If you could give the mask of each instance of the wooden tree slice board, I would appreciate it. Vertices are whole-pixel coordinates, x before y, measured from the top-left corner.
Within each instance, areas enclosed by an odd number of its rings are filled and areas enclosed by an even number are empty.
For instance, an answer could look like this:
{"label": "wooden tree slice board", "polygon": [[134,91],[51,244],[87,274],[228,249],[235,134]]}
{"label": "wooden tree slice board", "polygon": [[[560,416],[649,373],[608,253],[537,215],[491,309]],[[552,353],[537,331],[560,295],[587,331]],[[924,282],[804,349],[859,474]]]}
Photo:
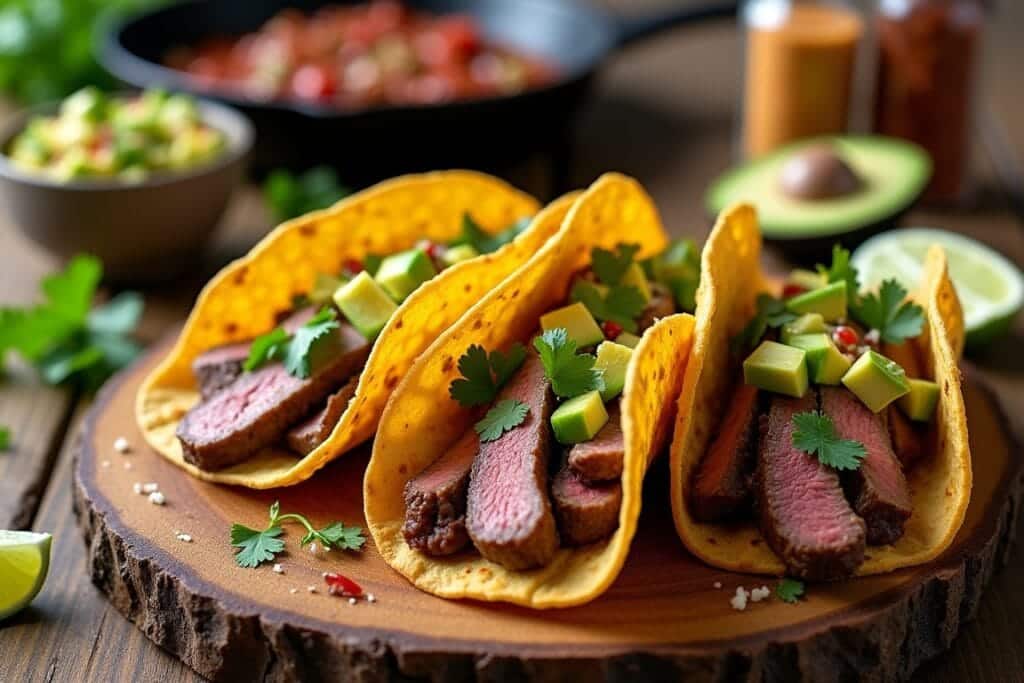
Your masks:
{"label": "wooden tree slice board", "polygon": [[[882,576],[810,587],[808,600],[792,606],[772,598],[736,612],[728,602],[737,586],[774,585],[769,580],[715,570],[687,555],[673,530],[664,483],[664,459],[651,470],[640,529],[623,573],[606,595],[583,607],[539,612],[505,605],[443,600],[420,592],[387,567],[371,546],[361,554],[312,554],[299,548],[300,530],[288,526],[282,575],[265,566],[255,570],[236,567],[227,538],[231,522],[263,527],[270,503],[279,498],[284,508],[303,512],[320,524],[336,519],[362,525],[361,480],[369,449],[349,454],[301,486],[267,492],[215,486],[192,479],[145,446],[134,420],[134,398],[141,380],[167,347],[166,343],[107,386],[82,430],[75,474],[75,509],[86,540],[91,578],[104,594],[151,639],[203,675],[216,680],[382,680],[405,676],[452,680],[643,680],[901,680],[928,658],[945,649],[974,610],[991,574],[1007,554],[1022,490],[1021,456],[994,397],[971,372],[965,386],[974,463],[974,492],[966,522],[952,549],[935,563]],[[327,595],[323,571],[337,571],[358,580],[378,600],[350,605],[347,599]],[[157,483],[168,501],[159,507],[133,491],[133,483]],[[122,456],[112,445],[122,435],[133,445],[133,452]],[[191,544],[176,539],[177,532],[190,534]]]}

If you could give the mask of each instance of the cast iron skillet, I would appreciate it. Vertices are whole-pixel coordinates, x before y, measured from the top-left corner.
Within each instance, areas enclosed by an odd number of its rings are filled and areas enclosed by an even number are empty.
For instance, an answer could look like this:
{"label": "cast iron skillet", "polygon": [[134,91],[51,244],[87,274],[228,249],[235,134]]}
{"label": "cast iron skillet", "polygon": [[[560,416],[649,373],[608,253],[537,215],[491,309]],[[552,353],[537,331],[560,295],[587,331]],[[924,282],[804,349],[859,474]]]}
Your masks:
{"label": "cast iron skillet", "polygon": [[[628,17],[611,14],[577,0],[405,0],[410,7],[436,13],[466,12],[477,18],[488,37],[547,59],[560,69],[560,79],[552,85],[513,96],[426,106],[407,106],[348,111],[302,102],[258,102],[234,95],[201,90],[186,75],[159,64],[170,47],[192,44],[205,36],[251,32],[286,6],[310,11],[327,4],[349,3],[354,0],[189,0],[128,19],[106,31],[100,47],[100,60],[114,75],[136,87],[160,86],[203,95],[237,107],[250,116],[258,129],[254,161],[258,170],[281,166],[302,168],[325,162],[335,166],[346,180],[360,184],[399,173],[447,167],[499,168],[534,151],[564,144],[572,118],[588,91],[597,70],[616,49],[676,26],[735,15],[736,1],[704,0],[646,16]],[[666,87],[671,87],[671,74],[665,74]]]}

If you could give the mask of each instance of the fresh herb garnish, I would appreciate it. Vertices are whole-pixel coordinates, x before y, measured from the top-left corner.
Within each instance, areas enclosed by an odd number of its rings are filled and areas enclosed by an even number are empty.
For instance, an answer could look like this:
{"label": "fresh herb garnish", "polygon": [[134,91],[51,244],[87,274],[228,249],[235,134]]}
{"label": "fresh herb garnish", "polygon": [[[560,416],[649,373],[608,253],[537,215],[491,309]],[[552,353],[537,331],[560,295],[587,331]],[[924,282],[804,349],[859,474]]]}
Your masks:
{"label": "fresh herb garnish", "polygon": [[795,427],[792,437],[792,443],[795,448],[817,457],[822,464],[838,470],[855,470],[859,468],[866,453],[864,445],[856,440],[842,439],[837,435],[832,418],[817,411],[794,414],[793,421]]}
{"label": "fresh herb garnish", "polygon": [[784,602],[792,604],[798,602],[805,593],[805,584],[801,581],[787,577],[780,580],[776,587],[776,596]]}
{"label": "fresh herb garnish", "polygon": [[251,345],[249,355],[242,367],[247,371],[252,371],[273,360],[281,360],[289,374],[302,379],[308,378],[312,372],[312,361],[317,345],[328,338],[330,332],[340,328],[334,309],[323,308],[312,318],[290,335],[279,327],[266,334],[256,338]]}
{"label": "fresh herb garnish", "polygon": [[786,310],[785,302],[767,294],[761,294],[757,297],[755,314],[745,328],[732,339],[732,347],[737,351],[743,351],[754,347],[761,339],[769,327],[776,328],[796,319],[796,315]]}
{"label": "fresh herb garnish", "polygon": [[334,169],[324,166],[317,166],[299,175],[295,175],[284,169],[276,170],[269,175],[264,185],[264,198],[269,209],[277,221],[285,221],[316,210],[327,208],[348,195],[351,190],[341,185]]}
{"label": "fresh herb garnish", "polygon": [[526,356],[526,350],[523,344],[516,342],[504,353],[496,350],[489,353],[481,346],[472,344],[457,362],[462,378],[453,380],[449,388],[450,396],[465,407],[470,407],[489,404],[495,399],[500,389],[523,363]]}
{"label": "fresh herb garnish", "polygon": [[603,373],[594,367],[596,360],[594,354],[576,354],[577,342],[570,339],[565,328],[553,328],[534,339],[534,346],[539,353],[546,375],[551,382],[554,393],[563,398],[571,398],[595,390],[600,391],[604,389]]}
{"label": "fresh herb garnish", "polygon": [[385,258],[383,256],[376,254],[367,254],[362,261],[363,269],[371,276],[375,276]]}
{"label": "fresh herb garnish", "polygon": [[449,243],[450,247],[466,244],[473,246],[479,254],[491,253],[511,242],[528,227],[532,219],[528,217],[522,218],[503,230],[492,235],[484,230],[472,217],[469,213],[463,213],[462,231],[459,237]]}
{"label": "fresh herb garnish", "polygon": [[598,321],[614,321],[627,332],[636,333],[638,329],[636,319],[642,312],[646,305],[642,295],[636,287],[620,285],[608,288],[607,294],[602,294],[600,287],[586,280],[578,280],[573,286],[572,297],[581,302]]}
{"label": "fresh herb garnish", "polygon": [[696,292],[699,285],[701,268],[700,259],[700,251],[694,241],[689,239],[678,239],[672,241],[668,248],[659,254],[641,262],[649,279],[660,283],[669,288],[673,295],[679,308],[685,312],[694,312],[696,305]]}
{"label": "fresh herb garnish", "polygon": [[853,309],[853,316],[866,326],[878,330],[882,341],[894,344],[901,343],[920,334],[924,323],[924,312],[921,306],[907,300],[907,290],[895,280],[887,279],[881,285],[878,294],[870,293],[862,297]]}
{"label": "fresh herb garnish", "polygon": [[619,285],[640,249],[640,244],[618,244],[614,252],[599,248],[591,249],[591,266],[594,272],[602,283],[611,286]]}
{"label": "fresh herb garnish", "polygon": [[0,426],[0,451],[5,451],[10,448],[11,438],[11,432],[9,428],[5,426]]}
{"label": "fresh herb garnish", "polygon": [[35,365],[44,379],[51,384],[70,383],[88,391],[95,391],[113,373],[131,363],[139,355],[139,347],[129,337],[136,327],[143,308],[142,296],[133,292],[123,292],[89,312],[102,272],[102,265],[94,257],[82,255],[74,257],[64,270],[44,278],[40,285],[45,302],[29,308],[0,307],[0,361],[5,350],[13,350]]}
{"label": "fresh herb garnish", "polygon": [[529,408],[525,403],[512,399],[506,399],[498,402],[492,407],[483,418],[475,424],[475,429],[482,442],[494,441],[499,438],[504,432],[509,431],[522,424],[529,412]]}
{"label": "fresh herb garnish", "polygon": [[835,243],[832,250],[832,264],[827,268],[821,264],[816,265],[817,271],[826,278],[828,284],[842,281],[846,283],[846,289],[849,306],[855,305],[858,299],[860,287],[857,270],[850,264],[850,251]]}
{"label": "fresh herb garnish", "polygon": [[272,561],[284,548],[284,541],[279,538],[282,533],[281,521],[292,520],[299,522],[308,531],[299,543],[302,547],[316,540],[326,549],[359,550],[366,541],[359,527],[345,525],[337,520],[317,531],[305,516],[297,513],[280,514],[280,503],[276,501],[270,506],[268,526],[262,530],[253,529],[237,523],[232,524],[230,532],[231,546],[241,549],[235,555],[236,562],[240,567],[253,568],[265,562]]}

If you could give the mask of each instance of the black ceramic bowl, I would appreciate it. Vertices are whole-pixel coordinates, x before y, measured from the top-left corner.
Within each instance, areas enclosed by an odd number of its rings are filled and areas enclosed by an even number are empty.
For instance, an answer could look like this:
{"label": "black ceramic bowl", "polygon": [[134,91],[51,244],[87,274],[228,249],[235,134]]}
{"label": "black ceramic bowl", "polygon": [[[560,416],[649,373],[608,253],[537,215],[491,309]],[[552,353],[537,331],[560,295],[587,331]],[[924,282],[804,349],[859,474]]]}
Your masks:
{"label": "black ceramic bowl", "polygon": [[12,140],[34,116],[55,114],[59,105],[55,102],[26,110],[7,120],[0,134],[0,199],[24,236],[64,259],[78,253],[91,253],[103,261],[106,281],[130,284],[163,282],[186,271],[210,238],[223,215],[233,190],[243,181],[246,159],[253,141],[253,130],[247,118],[231,108],[207,102],[198,102],[203,121],[225,134],[228,144],[223,153],[209,164],[180,172],[155,175],[141,182],[127,182],[114,179],[61,182],[17,168],[5,154]]}

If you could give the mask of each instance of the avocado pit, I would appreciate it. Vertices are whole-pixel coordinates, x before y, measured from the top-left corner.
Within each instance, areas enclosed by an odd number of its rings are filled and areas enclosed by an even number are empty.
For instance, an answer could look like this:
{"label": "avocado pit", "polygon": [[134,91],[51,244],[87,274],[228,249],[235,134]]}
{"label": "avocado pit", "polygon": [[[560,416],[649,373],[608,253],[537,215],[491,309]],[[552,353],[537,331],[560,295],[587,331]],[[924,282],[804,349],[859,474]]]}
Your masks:
{"label": "avocado pit", "polygon": [[838,153],[832,145],[822,143],[807,146],[795,153],[783,164],[780,174],[780,184],[782,192],[790,198],[811,201],[844,197],[855,193],[863,187],[864,183],[854,170]]}

